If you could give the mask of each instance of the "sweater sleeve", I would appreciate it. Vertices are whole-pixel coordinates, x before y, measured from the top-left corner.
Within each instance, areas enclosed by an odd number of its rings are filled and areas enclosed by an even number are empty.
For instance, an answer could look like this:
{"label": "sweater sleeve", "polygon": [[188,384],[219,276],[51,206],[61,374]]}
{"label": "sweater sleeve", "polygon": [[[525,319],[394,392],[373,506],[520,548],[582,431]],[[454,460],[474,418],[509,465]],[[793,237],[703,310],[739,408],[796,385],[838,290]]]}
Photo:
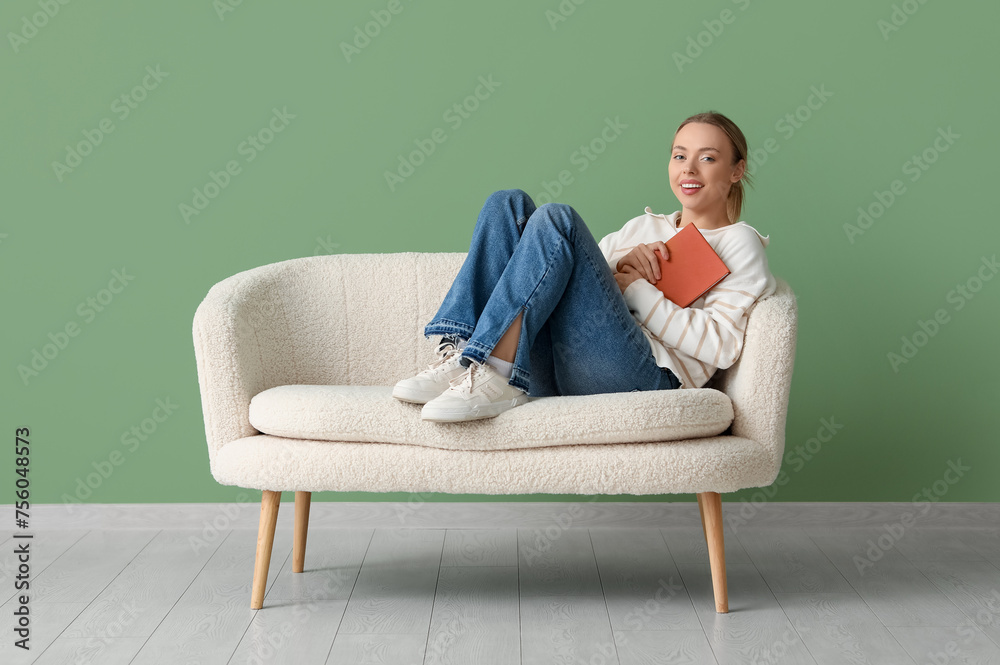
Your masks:
{"label": "sweater sleeve", "polygon": [[726,369],[736,362],[742,350],[747,319],[747,312],[757,299],[774,288],[774,281],[768,268],[764,247],[754,234],[746,236],[735,251],[727,255],[725,262],[731,273],[705,294],[703,309],[693,306],[682,308],[668,299],[652,284],[644,279],[637,279],[626,288],[623,294],[629,308],[648,331],[664,344],[715,368]]}
{"label": "sweater sleeve", "polygon": [[617,272],[616,268],[617,262],[629,252],[632,247],[623,247],[621,242],[633,220],[630,220],[618,231],[605,235],[598,243],[612,273]]}

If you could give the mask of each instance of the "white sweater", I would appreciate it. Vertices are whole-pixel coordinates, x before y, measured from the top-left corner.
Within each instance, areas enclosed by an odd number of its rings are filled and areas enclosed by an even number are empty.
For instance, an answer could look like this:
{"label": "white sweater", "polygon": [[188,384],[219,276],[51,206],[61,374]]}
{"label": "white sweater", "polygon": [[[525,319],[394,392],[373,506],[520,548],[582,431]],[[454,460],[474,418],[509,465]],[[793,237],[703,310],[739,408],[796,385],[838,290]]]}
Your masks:
{"label": "white sweater", "polygon": [[[742,350],[748,310],[757,299],[774,293],[777,284],[769,269],[765,249],[770,240],[745,222],[740,221],[718,229],[699,230],[730,270],[730,274],[687,308],[681,308],[667,298],[648,280],[637,279],[626,288],[623,295],[634,318],[649,341],[654,358],[659,366],[668,368],[679,378],[682,388],[699,388],[705,385],[717,369],[726,369],[736,362]],[[680,230],[675,226],[680,210],[669,215],[655,214],[646,206],[645,214],[629,220],[621,229],[602,238],[599,245],[613,274],[619,260],[640,243],[650,244],[658,240],[667,241]]]}

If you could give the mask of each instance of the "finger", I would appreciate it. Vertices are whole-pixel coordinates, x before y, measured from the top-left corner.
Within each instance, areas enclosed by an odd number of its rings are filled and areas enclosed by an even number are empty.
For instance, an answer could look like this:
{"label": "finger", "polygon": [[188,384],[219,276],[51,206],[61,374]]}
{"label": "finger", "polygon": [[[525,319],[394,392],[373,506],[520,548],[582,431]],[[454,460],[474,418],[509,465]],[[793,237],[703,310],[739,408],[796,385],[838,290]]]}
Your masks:
{"label": "finger", "polygon": [[656,249],[659,249],[659,245],[662,243],[657,243],[654,247],[652,253],[653,254],[652,265],[655,278],[655,281],[659,281],[661,275],[659,262],[659,258],[656,254]]}
{"label": "finger", "polygon": [[640,243],[634,248],[635,258],[633,263],[637,273],[643,278],[646,279],[646,262],[645,255],[646,247],[644,243]]}
{"label": "finger", "polygon": [[[669,259],[669,255],[666,246],[663,242],[658,242],[658,248],[663,260],[665,261]],[[657,268],[658,266],[658,279],[662,277],[662,270],[659,270],[661,267],[658,261]]]}
{"label": "finger", "polygon": [[646,279],[654,282],[658,280],[657,272],[659,272],[658,261],[652,249],[647,246],[645,248],[644,257],[645,261],[644,266],[646,274]]}

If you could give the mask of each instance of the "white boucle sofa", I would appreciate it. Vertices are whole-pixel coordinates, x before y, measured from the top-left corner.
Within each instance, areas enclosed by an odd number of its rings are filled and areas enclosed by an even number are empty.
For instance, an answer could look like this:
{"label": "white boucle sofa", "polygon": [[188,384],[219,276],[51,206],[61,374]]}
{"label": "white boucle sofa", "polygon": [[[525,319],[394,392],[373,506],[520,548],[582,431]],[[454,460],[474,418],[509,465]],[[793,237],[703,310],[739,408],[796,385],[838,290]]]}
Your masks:
{"label": "white boucle sofa", "polygon": [[770,485],[777,478],[784,450],[785,424],[796,342],[797,304],[789,285],[778,277],[776,293],[758,301],[751,310],[741,357],[703,388],[536,398],[494,418],[458,423],[422,421],[419,404],[402,403],[390,396],[394,383],[427,367],[439,339],[423,337],[423,330],[437,310],[466,257],[465,253],[406,253],[329,255],[288,260],[241,272],[214,285],[194,313],[193,336],[211,470],[218,483],[262,490],[261,516],[251,599],[253,610],[262,607],[281,491],[296,492],[292,572],[302,572],[311,491],[335,491],[479,493],[497,495],[531,493],[614,494],[696,493],[709,552],[717,613],[728,612],[720,493]]}

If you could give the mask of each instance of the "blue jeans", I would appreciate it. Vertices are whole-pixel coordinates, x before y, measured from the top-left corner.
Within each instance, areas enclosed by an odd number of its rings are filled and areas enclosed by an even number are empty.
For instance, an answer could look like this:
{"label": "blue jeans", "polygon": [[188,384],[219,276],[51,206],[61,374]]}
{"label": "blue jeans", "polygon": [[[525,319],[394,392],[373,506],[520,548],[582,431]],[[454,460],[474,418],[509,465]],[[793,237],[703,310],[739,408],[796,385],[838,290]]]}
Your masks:
{"label": "blue jeans", "polygon": [[435,335],[459,337],[468,341],[461,354],[482,364],[520,312],[524,312],[509,383],[533,397],[676,389],[681,384],[672,371],[656,364],[648,340],[631,314],[605,257],[587,226],[573,208],[565,204],[549,203],[537,208],[524,190],[499,190],[488,197],[478,217],[467,257],[435,316],[423,331],[426,338]]}

